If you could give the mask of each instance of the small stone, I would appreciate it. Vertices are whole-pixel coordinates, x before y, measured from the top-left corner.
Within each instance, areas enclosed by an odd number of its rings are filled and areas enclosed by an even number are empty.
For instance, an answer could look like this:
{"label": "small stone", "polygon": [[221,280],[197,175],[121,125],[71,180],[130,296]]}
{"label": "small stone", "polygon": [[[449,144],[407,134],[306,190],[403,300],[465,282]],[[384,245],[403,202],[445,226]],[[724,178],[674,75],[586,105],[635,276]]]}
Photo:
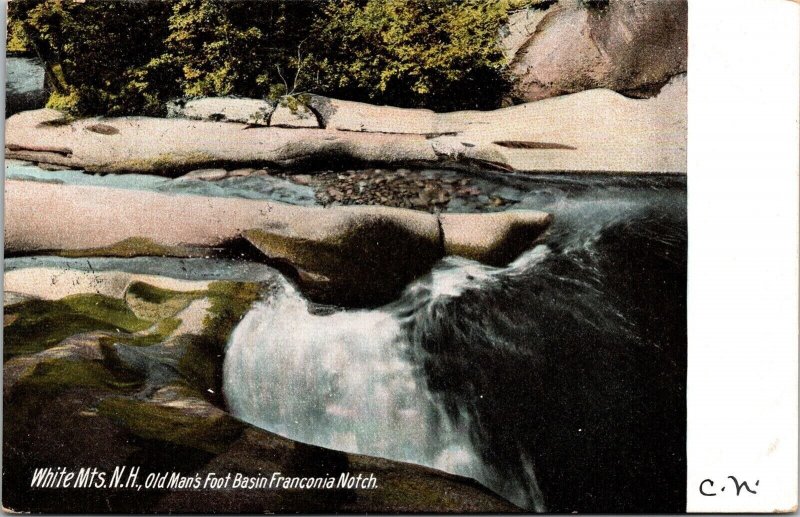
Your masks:
{"label": "small stone", "polygon": [[56,171],[69,170],[69,168],[64,166],[40,162],[35,165],[44,170],[51,171]]}
{"label": "small stone", "polygon": [[328,194],[333,198],[338,201],[342,200],[344,196],[344,193],[340,190],[336,188],[330,186],[327,190]]}
{"label": "small stone", "polygon": [[180,177],[181,180],[194,180],[215,181],[220,180],[226,177],[229,173],[224,169],[198,169],[190,172]]}
{"label": "small stone", "polygon": [[291,176],[291,179],[296,183],[300,185],[309,185],[312,179],[310,175],[302,174],[297,174],[299,175],[295,175]]}
{"label": "small stone", "polygon": [[428,190],[424,190],[419,193],[418,198],[421,201],[426,204],[430,203],[433,199],[432,192]]}
{"label": "small stone", "polygon": [[419,197],[411,200],[410,202],[413,207],[418,208],[422,208],[427,207],[428,203],[428,201],[424,200],[421,196]]}
{"label": "small stone", "polygon": [[239,177],[250,176],[257,170],[253,168],[243,168],[231,170],[228,174],[229,177]]}

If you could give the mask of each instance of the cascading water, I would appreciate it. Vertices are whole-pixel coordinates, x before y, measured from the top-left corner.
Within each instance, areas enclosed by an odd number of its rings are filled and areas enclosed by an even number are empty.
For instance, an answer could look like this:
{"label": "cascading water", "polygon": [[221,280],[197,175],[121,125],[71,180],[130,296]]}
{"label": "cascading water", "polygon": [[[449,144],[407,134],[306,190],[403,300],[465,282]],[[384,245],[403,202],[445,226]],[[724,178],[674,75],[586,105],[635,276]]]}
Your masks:
{"label": "cascading water", "polygon": [[[375,310],[348,310],[317,306],[305,300],[289,281],[279,277],[268,295],[244,318],[231,337],[224,366],[224,390],[231,412],[245,421],[296,440],[340,450],[417,463],[474,478],[522,507],[539,511],[594,510],[641,511],[679,504],[685,453],[682,448],[685,359],[685,188],[682,180],[625,179],[608,187],[562,180],[513,184],[524,193],[518,206],[553,211],[557,221],[546,242],[526,252],[507,267],[495,268],[457,257],[444,258],[429,275],[412,283],[397,301]],[[642,496],[637,483],[658,485]]]}
{"label": "cascading water", "polygon": [[[452,473],[473,477],[493,488],[502,482],[489,466],[483,464],[470,439],[470,416],[465,411],[455,419],[449,415],[440,396],[429,389],[424,374],[414,357],[421,353],[409,332],[420,311],[433,311],[433,305],[448,297],[455,297],[468,286],[491,281],[498,271],[464,259],[449,259],[426,282],[413,284],[400,302],[379,310],[342,311],[329,314],[315,314],[310,305],[292,285],[284,279],[270,295],[245,317],[232,336],[225,363],[225,392],[232,412],[253,424],[294,439],[348,452],[367,454],[426,465]],[[532,478],[516,484],[519,493],[508,494],[519,502],[541,509],[541,500]]]}

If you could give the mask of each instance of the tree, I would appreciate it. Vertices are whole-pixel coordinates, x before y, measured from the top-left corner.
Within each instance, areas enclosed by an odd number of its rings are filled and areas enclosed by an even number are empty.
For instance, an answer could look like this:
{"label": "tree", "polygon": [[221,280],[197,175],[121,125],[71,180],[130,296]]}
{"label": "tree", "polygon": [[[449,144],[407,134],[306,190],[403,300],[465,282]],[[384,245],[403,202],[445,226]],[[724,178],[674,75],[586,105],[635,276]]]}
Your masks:
{"label": "tree", "polygon": [[46,66],[48,81],[53,92],[49,106],[75,113],[96,113],[115,114],[158,110],[155,91],[162,87],[159,76],[151,77],[146,68],[152,57],[163,43],[167,28],[164,3],[158,2],[122,2],[47,0],[18,0],[9,5],[9,18],[20,21],[28,40]]}
{"label": "tree", "polygon": [[176,0],[168,3],[154,0],[16,0],[9,5],[9,21],[19,41],[25,40],[44,62],[52,92],[49,106],[79,115],[164,114],[166,101],[179,96],[217,96],[234,95],[302,103],[303,94],[311,92],[355,100],[440,110],[495,108],[509,88],[505,60],[499,45],[499,31],[507,19],[508,11],[549,0],[248,0]]}
{"label": "tree", "polygon": [[489,2],[482,0],[332,0],[327,4],[319,25],[321,45],[328,50],[320,64],[323,71],[322,88],[335,95],[401,106],[426,107],[441,110],[496,107],[507,87],[504,58],[497,41],[501,24],[507,19],[508,2]]}
{"label": "tree", "polygon": [[170,34],[167,38],[167,52],[164,58],[179,67],[183,94],[190,96],[217,95],[239,95],[251,97],[265,97],[270,90],[276,90],[288,84],[288,78],[294,78],[308,57],[299,53],[317,15],[317,2],[285,2],[263,1],[233,2],[221,0],[179,0],[174,6],[169,21]]}

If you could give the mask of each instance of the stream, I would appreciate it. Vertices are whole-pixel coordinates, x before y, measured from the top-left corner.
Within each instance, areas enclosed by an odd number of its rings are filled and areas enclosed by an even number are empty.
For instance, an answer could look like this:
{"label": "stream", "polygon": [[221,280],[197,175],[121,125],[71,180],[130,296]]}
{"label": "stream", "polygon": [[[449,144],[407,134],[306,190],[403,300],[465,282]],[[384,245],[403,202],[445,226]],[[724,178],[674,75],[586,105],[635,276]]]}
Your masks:
{"label": "stream", "polygon": [[[351,310],[309,302],[289,280],[275,273],[272,293],[252,308],[230,337],[224,367],[224,392],[230,411],[240,419],[292,439],[339,450],[422,464],[475,479],[523,508],[536,511],[683,511],[685,503],[686,254],[686,182],[683,176],[615,176],[472,174],[430,170],[427,175],[468,175],[477,189],[513,201],[504,208],[461,202],[444,211],[475,212],[502,209],[537,209],[553,213],[556,221],[543,242],[500,269],[457,257],[446,257],[427,275],[412,282],[395,302],[370,310]],[[22,162],[6,162],[8,178],[153,190],[178,195],[189,193],[278,200],[298,204],[315,204],[313,189],[277,178],[228,178],[217,183],[130,175],[95,176],[78,171],[46,171]],[[128,259],[151,274],[173,274],[178,267],[194,269],[191,261]],[[206,262],[195,266],[212,274],[217,268],[232,268],[232,276],[266,276],[265,267]],[[49,261],[56,263],[69,259],[30,257],[6,259],[6,269]]]}

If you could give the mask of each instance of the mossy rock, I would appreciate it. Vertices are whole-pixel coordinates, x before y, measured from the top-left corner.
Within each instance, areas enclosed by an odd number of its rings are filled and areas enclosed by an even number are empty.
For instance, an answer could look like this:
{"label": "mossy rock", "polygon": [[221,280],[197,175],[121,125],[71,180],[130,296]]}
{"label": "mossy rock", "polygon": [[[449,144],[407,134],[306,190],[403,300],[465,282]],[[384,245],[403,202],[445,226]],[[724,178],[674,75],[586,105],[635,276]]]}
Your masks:
{"label": "mossy rock", "polygon": [[[470,480],[414,465],[349,454],[295,442],[245,424],[224,412],[219,389],[225,346],[234,327],[266,288],[258,283],[212,282],[206,290],[188,293],[175,292],[143,284],[131,284],[123,300],[94,295],[48,302],[37,300],[11,305],[18,318],[7,327],[7,337],[21,341],[19,320],[32,336],[35,317],[47,316],[47,330],[36,336],[36,350],[75,329],[74,316],[86,316],[77,327],[87,330],[114,327],[114,331],[88,334],[75,340],[85,346],[84,351],[53,359],[44,354],[13,357],[5,365],[5,369],[27,361],[28,371],[4,388],[4,506],[15,511],[33,512],[102,513],[293,512],[513,511],[517,508]],[[338,489],[315,491],[275,490],[176,491],[162,490],[32,490],[29,485],[33,470],[44,465],[54,465],[74,469],[93,465],[108,472],[121,465],[141,467],[140,479],[153,472],[181,472],[185,475],[236,472],[252,475],[285,472],[290,475],[325,476],[344,472],[374,474],[381,480],[377,490]],[[166,333],[176,319],[173,314],[156,322],[147,335],[127,332],[155,323],[138,317],[130,305],[136,305],[139,316],[159,317],[179,309],[188,299],[203,297],[210,301],[202,332],[170,338],[169,346],[145,341]],[[177,378],[155,387],[147,373],[126,362],[121,346],[155,346],[139,351],[150,360],[178,361]]]}
{"label": "mossy rock", "polygon": [[141,282],[135,282],[129,286],[125,294],[125,302],[138,317],[150,321],[160,321],[171,317],[184,309],[194,300],[202,296],[202,292],[197,291],[189,292],[178,292],[160,288]]}
{"label": "mossy rock", "polygon": [[101,247],[84,249],[64,250],[58,252],[59,256],[71,258],[94,257],[120,257],[125,258],[151,256],[158,256],[188,258],[204,256],[209,252],[195,248],[180,246],[165,246],[157,243],[150,239],[139,237],[132,237],[110,245]]}
{"label": "mossy rock", "polygon": [[221,407],[225,405],[222,395],[222,370],[226,344],[231,333],[255,301],[259,298],[264,287],[257,283],[244,283],[221,281],[211,283],[206,295],[211,302],[203,327],[202,335],[179,336],[178,342],[185,350],[178,364],[178,369],[188,385],[200,395]]}
{"label": "mossy rock", "polygon": [[427,272],[444,254],[438,223],[435,216],[396,209],[365,207],[339,210],[315,219],[314,228],[302,233],[282,228],[268,228],[247,230],[244,235],[255,246],[270,258],[287,263],[296,269],[305,294],[315,301],[350,306],[373,306],[389,302],[396,297],[409,282]]}
{"label": "mossy rock", "polygon": [[[163,340],[179,327],[180,320],[174,317],[192,301],[205,295],[203,291],[180,292],[163,289],[140,282],[130,285],[122,299],[96,294],[78,294],[52,301],[35,299],[23,301],[6,307],[4,360],[20,355],[36,353],[56,345],[70,336],[91,331],[103,331],[111,333],[117,341],[143,346],[154,344]],[[216,287],[213,296],[218,300],[222,294]]]}
{"label": "mossy rock", "polygon": [[76,334],[99,330],[111,332],[135,332],[144,330],[151,326],[151,322],[139,318],[122,300],[94,294],[81,294],[67,297],[57,301],[30,300],[15,304],[6,308],[6,314],[17,316],[4,330],[4,361],[19,355],[36,353],[56,345],[68,337]]}
{"label": "mossy rock", "polygon": [[143,439],[170,442],[177,445],[199,449],[216,455],[227,450],[234,441],[238,439],[245,427],[243,423],[222,412],[218,415],[210,417],[200,417],[187,414],[178,408],[167,407],[152,403],[126,398],[107,398],[98,406],[98,414],[109,417],[131,433]]}

